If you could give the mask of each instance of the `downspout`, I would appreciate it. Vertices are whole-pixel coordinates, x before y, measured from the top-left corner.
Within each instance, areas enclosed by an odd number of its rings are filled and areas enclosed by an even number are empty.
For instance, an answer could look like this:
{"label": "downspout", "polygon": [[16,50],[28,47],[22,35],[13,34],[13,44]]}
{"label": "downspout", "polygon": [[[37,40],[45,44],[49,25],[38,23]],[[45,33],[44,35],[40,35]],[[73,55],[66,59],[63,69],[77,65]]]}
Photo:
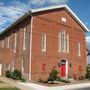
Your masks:
{"label": "downspout", "polygon": [[29,65],[29,81],[31,81],[31,64],[32,52],[32,34],[33,22],[33,16],[31,16],[31,26],[30,39],[30,52]]}

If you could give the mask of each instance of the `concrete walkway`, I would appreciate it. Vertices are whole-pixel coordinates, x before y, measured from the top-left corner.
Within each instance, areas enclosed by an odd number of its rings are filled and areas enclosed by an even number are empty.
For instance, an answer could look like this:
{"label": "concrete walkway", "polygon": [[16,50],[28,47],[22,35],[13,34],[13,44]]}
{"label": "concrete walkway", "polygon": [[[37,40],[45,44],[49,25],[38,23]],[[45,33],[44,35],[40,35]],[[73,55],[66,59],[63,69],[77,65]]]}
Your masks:
{"label": "concrete walkway", "polygon": [[27,86],[22,84],[22,85],[18,83],[20,82],[16,82],[7,78],[3,77],[0,77],[0,81],[2,81],[14,87],[16,87],[22,90],[34,90],[29,86],[28,88]]}
{"label": "concrete walkway", "polygon": [[32,83],[19,83],[19,84],[27,86],[33,88],[35,90],[67,90],[78,89],[83,88],[90,87],[90,83],[76,84],[71,85],[59,86],[49,87],[36,84]]}
{"label": "concrete walkway", "polygon": [[26,83],[16,82],[12,80],[5,78],[0,78],[1,81],[5,82],[10,85],[21,89],[22,90],[68,90],[77,89],[81,88],[90,87],[90,83],[74,84],[70,85],[58,86],[51,87],[40,85],[33,83]]}

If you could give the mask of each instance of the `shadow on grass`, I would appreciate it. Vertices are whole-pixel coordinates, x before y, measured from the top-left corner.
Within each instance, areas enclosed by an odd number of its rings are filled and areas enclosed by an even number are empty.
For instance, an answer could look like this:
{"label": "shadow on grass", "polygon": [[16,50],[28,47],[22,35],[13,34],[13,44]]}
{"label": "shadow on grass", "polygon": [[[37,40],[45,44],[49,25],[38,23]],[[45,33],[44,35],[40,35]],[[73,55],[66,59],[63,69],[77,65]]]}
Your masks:
{"label": "shadow on grass", "polygon": [[21,89],[15,88],[11,88],[7,87],[9,88],[0,88],[0,90],[19,90]]}

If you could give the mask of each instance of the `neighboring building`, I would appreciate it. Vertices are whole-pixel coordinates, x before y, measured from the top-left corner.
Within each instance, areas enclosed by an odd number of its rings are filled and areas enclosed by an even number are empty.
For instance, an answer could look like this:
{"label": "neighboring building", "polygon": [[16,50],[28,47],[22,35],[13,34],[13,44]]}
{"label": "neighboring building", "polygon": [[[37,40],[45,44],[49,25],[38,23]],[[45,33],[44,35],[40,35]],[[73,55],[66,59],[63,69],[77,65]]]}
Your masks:
{"label": "neighboring building", "polygon": [[87,56],[87,65],[90,65],[90,51],[88,51]]}
{"label": "neighboring building", "polygon": [[[64,5],[60,5],[62,6],[57,6],[44,8],[32,10],[31,11],[27,13],[18,20],[4,31],[1,33],[0,46],[1,48],[6,49],[8,48],[9,49],[13,51],[13,52],[7,54],[10,56],[14,56],[10,59],[12,60],[7,67],[10,67],[11,70],[14,70],[16,68],[22,71],[23,75],[27,80],[32,81],[36,81],[40,79],[40,78],[45,79],[47,79],[52,69],[52,68],[56,68],[60,73],[59,76],[65,78],[71,77],[74,78],[74,77],[79,78],[80,76],[84,76],[86,72],[86,44],[85,35],[88,30],[86,27],[79,19],[71,10],[68,6]],[[10,57],[5,59],[4,58],[4,63],[1,62],[3,59],[2,57],[1,61],[0,61],[2,67],[5,67],[6,64],[9,64],[5,61],[9,61]],[[5,71],[5,69],[3,69],[4,73]],[[0,69],[1,70],[2,72],[2,69]],[[12,61],[12,65],[11,63]]]}

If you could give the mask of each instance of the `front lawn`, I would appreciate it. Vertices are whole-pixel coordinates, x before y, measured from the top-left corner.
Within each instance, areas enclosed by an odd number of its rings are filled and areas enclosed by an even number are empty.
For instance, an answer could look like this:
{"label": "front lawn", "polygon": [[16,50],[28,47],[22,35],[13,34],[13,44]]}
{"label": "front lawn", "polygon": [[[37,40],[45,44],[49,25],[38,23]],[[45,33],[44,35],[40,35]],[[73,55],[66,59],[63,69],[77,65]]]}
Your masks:
{"label": "front lawn", "polygon": [[0,81],[0,83],[5,83],[1,81]]}
{"label": "front lawn", "polygon": [[0,90],[19,90],[21,89],[15,88],[11,88],[7,87],[9,88],[0,88]]}

